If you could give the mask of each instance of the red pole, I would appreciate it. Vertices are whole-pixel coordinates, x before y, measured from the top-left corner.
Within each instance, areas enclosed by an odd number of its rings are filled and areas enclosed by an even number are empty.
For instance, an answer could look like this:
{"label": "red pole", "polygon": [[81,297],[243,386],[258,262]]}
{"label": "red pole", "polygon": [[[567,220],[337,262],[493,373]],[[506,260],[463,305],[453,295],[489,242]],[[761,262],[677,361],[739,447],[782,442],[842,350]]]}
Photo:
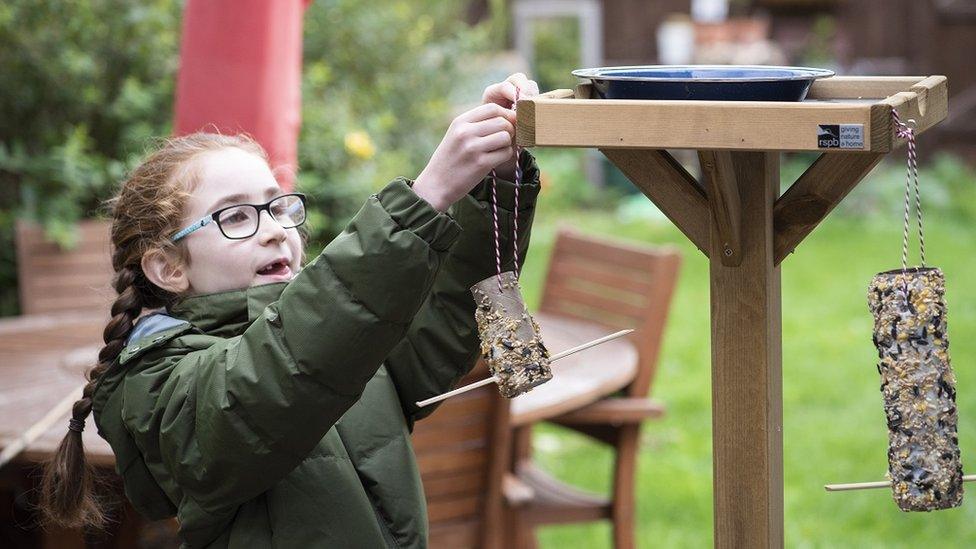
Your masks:
{"label": "red pole", "polygon": [[286,191],[292,190],[297,166],[297,139],[300,126],[302,47],[302,18],[309,0],[189,0],[184,13],[180,63],[177,83],[174,132],[178,135],[204,130],[230,134],[248,132],[266,149],[281,186]]}

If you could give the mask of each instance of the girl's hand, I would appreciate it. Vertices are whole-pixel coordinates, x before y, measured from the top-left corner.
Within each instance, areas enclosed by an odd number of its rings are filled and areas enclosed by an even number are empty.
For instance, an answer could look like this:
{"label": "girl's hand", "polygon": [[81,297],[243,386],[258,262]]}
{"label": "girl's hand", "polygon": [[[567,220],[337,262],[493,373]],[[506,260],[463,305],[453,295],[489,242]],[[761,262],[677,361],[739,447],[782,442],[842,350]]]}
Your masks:
{"label": "girl's hand", "polygon": [[537,85],[520,73],[510,76],[506,81],[487,87],[483,95],[484,103],[460,115],[453,120],[445,136],[434,152],[426,167],[416,179],[413,188],[417,195],[423,198],[439,211],[443,211],[470,191],[494,168],[500,166],[512,171],[496,174],[510,179],[514,171],[514,154],[515,112],[511,110],[515,97],[515,86],[521,84],[520,97],[539,94]]}
{"label": "girl's hand", "polygon": [[[513,108],[516,100],[516,87],[518,91],[518,99],[535,96],[539,94],[538,84],[522,73],[515,73],[507,78],[504,82],[494,84],[486,88],[483,95],[483,103],[494,103],[507,108]],[[513,151],[512,157],[495,167],[497,177],[510,181],[514,179],[515,168],[517,160]]]}

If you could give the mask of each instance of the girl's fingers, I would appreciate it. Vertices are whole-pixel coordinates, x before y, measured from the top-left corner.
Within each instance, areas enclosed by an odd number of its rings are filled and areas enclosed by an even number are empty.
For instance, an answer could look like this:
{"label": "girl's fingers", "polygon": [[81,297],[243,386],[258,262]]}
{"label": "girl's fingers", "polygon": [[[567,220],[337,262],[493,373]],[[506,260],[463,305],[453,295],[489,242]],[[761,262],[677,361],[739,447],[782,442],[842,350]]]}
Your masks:
{"label": "girl's fingers", "polygon": [[508,149],[510,153],[513,149],[512,135],[505,131],[500,131],[479,139],[478,148],[483,151],[489,153],[495,153],[502,149]]}
{"label": "girl's fingers", "polygon": [[506,109],[494,103],[486,103],[474,108],[459,115],[456,119],[461,122],[475,123],[495,117],[501,116],[511,120],[514,124],[515,116],[511,109]]}
{"label": "girl's fingers", "polygon": [[509,132],[514,138],[515,126],[507,118],[501,117],[494,117],[489,119],[478,122],[472,124],[474,135],[481,137],[490,135],[497,132],[502,131]]}

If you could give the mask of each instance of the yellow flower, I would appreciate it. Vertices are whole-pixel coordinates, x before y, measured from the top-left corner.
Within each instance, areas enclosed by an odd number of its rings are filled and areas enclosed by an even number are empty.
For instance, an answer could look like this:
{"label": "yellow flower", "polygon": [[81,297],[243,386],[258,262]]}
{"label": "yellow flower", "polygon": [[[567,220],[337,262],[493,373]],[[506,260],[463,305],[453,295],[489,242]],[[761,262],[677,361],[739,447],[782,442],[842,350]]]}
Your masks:
{"label": "yellow flower", "polygon": [[367,133],[361,130],[357,130],[346,134],[344,141],[345,148],[348,153],[360,159],[369,159],[375,155],[375,146]]}

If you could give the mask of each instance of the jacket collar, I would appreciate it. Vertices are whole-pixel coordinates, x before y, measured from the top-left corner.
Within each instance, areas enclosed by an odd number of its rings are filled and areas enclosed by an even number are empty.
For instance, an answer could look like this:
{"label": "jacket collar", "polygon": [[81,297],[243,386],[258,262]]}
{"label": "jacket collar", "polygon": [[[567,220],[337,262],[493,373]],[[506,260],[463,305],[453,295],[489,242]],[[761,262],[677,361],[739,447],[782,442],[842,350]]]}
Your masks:
{"label": "jacket collar", "polygon": [[257,318],[261,315],[266,306],[277,300],[288,283],[284,281],[235,290],[191,296],[178,300],[166,309],[169,314],[187,321],[207,334],[222,337],[232,337],[240,334]]}

